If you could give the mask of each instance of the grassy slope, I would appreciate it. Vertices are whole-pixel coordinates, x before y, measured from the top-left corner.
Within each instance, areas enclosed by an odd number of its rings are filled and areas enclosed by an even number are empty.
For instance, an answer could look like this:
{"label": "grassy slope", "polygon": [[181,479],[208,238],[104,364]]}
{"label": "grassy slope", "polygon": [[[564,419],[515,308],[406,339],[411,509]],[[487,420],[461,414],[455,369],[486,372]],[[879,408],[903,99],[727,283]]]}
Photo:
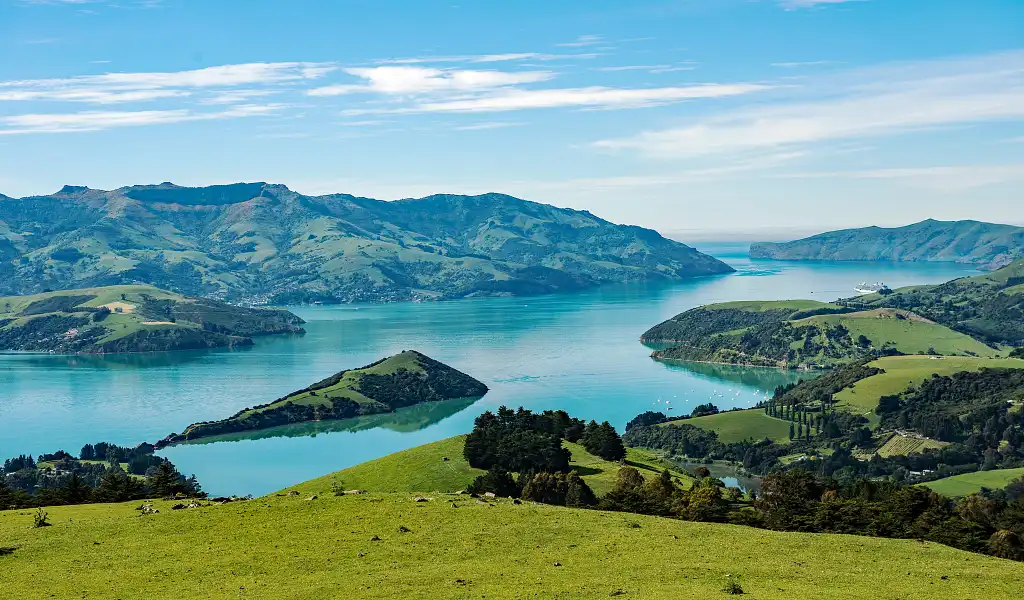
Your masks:
{"label": "grassy slope", "polygon": [[963,552],[932,543],[836,535],[780,533],[735,526],[693,523],[645,516],[513,503],[479,504],[463,496],[443,496],[418,504],[408,494],[373,494],[347,497],[322,496],[312,501],[303,496],[271,497],[207,508],[171,511],[167,503],[156,503],[162,514],[144,517],[132,509],[137,503],[49,508],[53,527],[31,530],[31,511],[0,512],[0,542],[18,548],[12,555],[0,556],[0,575],[5,597],[33,600],[44,598],[145,598],[149,600],[177,600],[181,598],[288,598],[292,600],[319,600],[323,598],[602,598],[621,590],[625,598],[718,597],[732,574],[752,598],[787,600],[820,597],[826,589],[830,598],[926,600],[949,598],[1012,598],[1019,593],[1024,564]]}
{"label": "grassy slope", "polygon": [[1024,476],[1024,468],[1016,468],[974,472],[950,477],[922,484],[941,494],[952,497],[964,496],[980,491],[982,487],[993,489],[1004,488],[1010,481]]}
{"label": "grassy slope", "polygon": [[809,323],[827,323],[833,325],[841,324],[850,330],[851,337],[856,340],[860,334],[866,336],[877,348],[888,342],[893,343],[897,350],[905,354],[927,354],[931,348],[941,355],[953,356],[971,353],[981,357],[997,357],[1001,353],[967,335],[960,333],[941,325],[918,318],[897,319],[893,310],[874,310],[842,315],[826,315],[795,321],[794,325]]}
{"label": "grassy slope", "polygon": [[793,299],[795,300],[761,301],[734,301],[712,304],[700,307],[709,310],[723,310],[728,309],[741,310],[753,312],[762,312],[770,310],[777,310],[788,309],[794,311],[817,309],[830,307],[839,309],[838,305],[811,300]]}
{"label": "grassy slope", "polygon": [[[291,488],[305,495],[329,493],[335,479],[346,489],[360,489],[375,492],[455,492],[464,489],[484,471],[470,466],[463,456],[464,436],[457,436],[393,454],[300,484]],[[564,443],[573,455],[572,465],[599,496],[613,487],[620,465],[589,454],[580,445]],[[660,472],[664,468],[653,454],[634,449],[627,449],[627,462],[647,475]],[[689,481],[686,475],[673,470],[673,474]]]}
{"label": "grassy slope", "polygon": [[1024,368],[1024,360],[1004,358],[989,359],[968,357],[946,357],[939,359],[926,356],[897,356],[881,358],[868,364],[885,370],[885,372],[860,381],[852,388],[848,388],[835,395],[838,401],[860,413],[872,413],[881,396],[896,394],[903,391],[911,384],[918,384],[933,374],[948,375],[962,371],[976,371],[986,367],[993,368]]}
{"label": "grassy slope", "polygon": [[718,433],[719,440],[725,443],[736,442],[751,438],[760,440],[765,438],[788,442],[790,422],[765,415],[763,410],[757,409],[725,412],[719,414],[676,421],[672,422],[678,424],[689,424],[703,429],[712,430]]}

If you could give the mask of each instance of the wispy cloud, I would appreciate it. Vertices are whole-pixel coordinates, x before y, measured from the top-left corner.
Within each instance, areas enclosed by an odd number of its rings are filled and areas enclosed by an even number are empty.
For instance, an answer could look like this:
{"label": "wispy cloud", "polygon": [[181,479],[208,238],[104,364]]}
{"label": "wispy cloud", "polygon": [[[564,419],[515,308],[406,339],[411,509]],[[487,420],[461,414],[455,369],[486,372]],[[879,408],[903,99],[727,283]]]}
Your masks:
{"label": "wispy cloud", "polygon": [[828,141],[882,137],[940,127],[1024,118],[1024,52],[1010,52],[978,57],[908,64],[852,72],[793,90],[791,101],[715,115],[681,127],[643,132],[632,137],[599,141],[594,145],[601,148],[635,150],[659,157],[683,157],[763,151]]}
{"label": "wispy cloud", "polygon": [[402,113],[454,113],[499,112],[530,109],[571,108],[636,108],[660,105],[688,100],[727,97],[762,91],[769,88],[759,84],[708,84],[684,87],[673,87],[630,89],[599,87],[548,89],[534,90],[511,89],[471,99],[458,99],[419,103],[413,106],[384,111]]}
{"label": "wispy cloud", "polygon": [[519,122],[499,121],[493,122],[484,122],[465,125],[455,127],[454,130],[465,131],[491,130],[495,129],[511,127],[523,125],[524,124]]}
{"label": "wispy cloud", "polygon": [[795,10],[805,8],[813,8],[821,6],[830,5],[841,4],[853,2],[862,2],[867,0],[781,0],[780,5],[787,10]]}
{"label": "wispy cloud", "polygon": [[196,112],[185,109],[142,111],[88,111],[64,114],[27,114],[0,118],[0,136],[26,134],[81,132],[95,131],[123,127],[179,123],[193,121],[203,121],[231,119],[267,115],[272,114],[281,109],[283,105],[242,105],[215,112]]}
{"label": "wispy cloud", "polygon": [[845,179],[892,180],[906,185],[931,191],[955,193],[986,186],[1018,181],[1024,181],[1024,164],[999,164],[995,165],[961,165],[846,171],[816,172],[778,174],[776,178],[793,179]]}
{"label": "wispy cloud", "polygon": [[403,65],[453,63],[479,64],[484,63],[531,61],[546,61],[584,59],[592,59],[601,55],[594,53],[546,53],[528,52],[526,53],[514,53],[471,55],[445,55],[381,59],[374,62],[378,64],[396,64]]}
{"label": "wispy cloud", "polygon": [[599,45],[605,43],[602,37],[598,35],[589,34],[587,35],[580,35],[574,41],[570,42],[556,44],[556,46],[563,47],[585,47]]}
{"label": "wispy cloud", "polygon": [[431,68],[408,66],[383,66],[368,68],[349,68],[346,72],[366,81],[364,84],[342,84],[314,88],[307,93],[312,96],[333,96],[363,92],[397,95],[423,94],[432,92],[485,90],[527,83],[533,83],[552,79],[555,74],[548,71],[527,71],[511,72],[486,70],[444,70]]}
{"label": "wispy cloud", "polygon": [[[110,104],[153,100],[189,96],[200,90],[213,90],[248,85],[269,85],[318,79],[336,68],[332,65],[321,63],[284,62],[280,63],[255,63],[227,65],[173,72],[126,72],[52,79],[0,81],[0,101],[54,101]],[[235,93],[240,102],[259,93],[250,91],[246,95]],[[224,92],[217,92],[222,104],[228,99]]]}
{"label": "wispy cloud", "polygon": [[827,65],[834,64],[833,61],[823,61],[784,62],[770,63],[770,67],[791,69],[796,68]]}

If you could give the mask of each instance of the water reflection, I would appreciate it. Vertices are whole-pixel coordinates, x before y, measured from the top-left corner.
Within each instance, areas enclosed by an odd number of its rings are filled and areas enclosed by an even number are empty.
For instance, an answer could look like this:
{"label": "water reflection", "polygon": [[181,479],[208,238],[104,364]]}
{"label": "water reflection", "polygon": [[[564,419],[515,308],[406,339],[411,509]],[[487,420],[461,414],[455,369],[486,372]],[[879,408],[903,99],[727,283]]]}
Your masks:
{"label": "water reflection", "polygon": [[291,424],[254,431],[239,432],[207,437],[196,440],[185,442],[186,445],[200,445],[221,442],[233,442],[259,440],[282,437],[313,437],[334,432],[355,432],[378,428],[407,433],[424,429],[475,404],[481,398],[465,398],[441,401],[428,402],[413,406],[398,409],[391,413],[361,416],[349,419],[331,420]]}

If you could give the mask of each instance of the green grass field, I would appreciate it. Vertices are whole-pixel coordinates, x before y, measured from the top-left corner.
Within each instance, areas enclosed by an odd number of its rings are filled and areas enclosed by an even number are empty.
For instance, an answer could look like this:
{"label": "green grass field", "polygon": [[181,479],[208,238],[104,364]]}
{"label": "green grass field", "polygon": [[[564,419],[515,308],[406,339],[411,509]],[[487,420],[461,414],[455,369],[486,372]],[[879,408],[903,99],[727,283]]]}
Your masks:
{"label": "green grass field", "polygon": [[947,327],[922,319],[911,314],[909,318],[896,318],[897,311],[890,309],[882,309],[848,314],[816,316],[794,322],[794,324],[815,323],[827,323],[833,325],[842,325],[849,329],[851,337],[856,340],[861,334],[872,341],[872,346],[881,347],[887,343],[893,344],[897,350],[905,354],[926,354],[933,349],[939,354],[947,356],[974,355],[987,358],[1005,355],[969,336],[952,330]]}
{"label": "green grass field", "polygon": [[735,301],[712,304],[700,307],[709,310],[741,310],[755,312],[762,312],[770,310],[781,310],[786,309],[794,311],[811,310],[823,308],[840,308],[838,305],[811,300],[797,300],[757,301]]}
{"label": "green grass field", "polygon": [[[330,493],[332,483],[336,481],[345,489],[357,489],[375,492],[394,492],[453,493],[464,489],[484,471],[470,466],[463,456],[464,436],[457,436],[393,454],[306,482],[289,489],[298,491],[304,495]],[[609,462],[587,453],[582,446],[565,442],[572,455],[571,464],[598,495],[604,494],[614,486],[618,471],[622,467],[616,462]],[[654,454],[635,449],[627,449],[627,463],[639,469],[646,476],[659,473],[667,467]],[[670,468],[671,472],[688,484],[691,479],[685,474]]]}
{"label": "green grass field", "polygon": [[882,369],[886,372],[858,381],[854,387],[845,389],[834,396],[840,403],[876,422],[876,418],[873,412],[881,396],[897,394],[903,391],[911,384],[918,384],[934,374],[947,375],[962,371],[976,371],[982,368],[1024,368],[1024,360],[1005,358],[946,357],[938,358],[927,356],[893,356],[874,361],[869,364]]}
{"label": "green grass field", "polygon": [[922,484],[939,493],[951,497],[961,497],[980,491],[982,487],[993,489],[1000,489],[1006,486],[1010,481],[1024,476],[1024,468],[1016,468],[1014,469],[1003,469],[987,471],[981,471],[954,476]]}
{"label": "green grass field", "polygon": [[853,599],[897,598],[908,600],[1017,597],[1024,574],[1024,564],[959,551],[933,543],[837,535],[781,533],[736,526],[685,522],[662,518],[501,501],[481,504],[465,496],[438,495],[428,502],[414,502],[413,495],[397,493],[341,497],[273,496],[219,506],[171,511],[168,503],[158,502],[161,514],[145,516],[134,510],[138,503],[49,508],[51,527],[33,530],[31,511],[0,511],[0,546],[17,548],[0,559],[0,580],[5,598],[24,600],[76,598],[170,600],[209,598],[317,600],[328,598],[489,598],[602,598],[617,596],[631,599],[718,598],[727,580],[738,579],[749,598],[788,600],[823,597]]}
{"label": "green grass field", "polygon": [[678,424],[689,424],[704,429],[715,431],[719,435],[719,440],[725,443],[739,442],[748,439],[769,439],[788,442],[790,422],[765,415],[763,410],[757,409],[725,412],[719,414],[676,421],[671,422]]}

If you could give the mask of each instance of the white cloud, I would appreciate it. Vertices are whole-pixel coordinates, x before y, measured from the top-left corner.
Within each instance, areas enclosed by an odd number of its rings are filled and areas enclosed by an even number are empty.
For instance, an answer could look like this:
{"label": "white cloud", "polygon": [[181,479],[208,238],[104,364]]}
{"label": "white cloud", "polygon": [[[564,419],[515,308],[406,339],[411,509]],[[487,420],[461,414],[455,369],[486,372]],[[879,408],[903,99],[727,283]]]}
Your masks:
{"label": "white cloud", "polygon": [[1024,163],[995,165],[962,165],[901,168],[849,171],[797,173],[781,174],[776,177],[784,179],[844,179],[891,180],[913,187],[936,192],[956,193],[985,186],[1017,181],[1024,181]]}
{"label": "white cloud", "polygon": [[511,53],[476,55],[449,55],[414,57],[391,59],[384,59],[376,61],[377,64],[416,64],[439,63],[482,63],[505,62],[517,62],[527,60],[544,61],[582,59],[591,59],[600,55],[588,53],[557,54],[529,52],[530,53]]}
{"label": "white cloud", "polygon": [[491,130],[494,129],[510,127],[523,125],[524,123],[503,121],[498,121],[494,122],[484,122],[454,127],[455,130],[464,131]]}
{"label": "white cloud", "polygon": [[556,46],[563,47],[583,47],[592,46],[604,43],[602,37],[598,35],[579,35],[577,39],[571,42],[556,44]]}
{"label": "white cloud", "polygon": [[242,105],[216,112],[195,112],[185,109],[142,111],[89,111],[60,114],[28,114],[0,117],[0,135],[13,135],[39,133],[58,133],[95,131],[123,127],[177,123],[195,121],[222,120],[272,114],[281,109],[283,105]]}
{"label": "white cloud", "polygon": [[405,66],[384,66],[368,68],[349,68],[346,72],[365,80],[366,84],[346,84],[327,86],[312,89],[308,93],[312,96],[333,96],[361,92],[373,92],[392,95],[413,95],[433,92],[485,90],[520,84],[545,81],[554,77],[554,73],[547,71],[527,71],[513,72],[470,70],[444,70],[432,68]]}
{"label": "white cloud", "polygon": [[416,113],[452,113],[497,112],[530,109],[559,108],[634,108],[659,105],[688,100],[726,97],[751,93],[766,90],[768,85],[742,84],[710,84],[681,87],[630,89],[599,87],[548,89],[538,90],[508,89],[473,98],[421,102],[409,107],[393,109],[373,109],[350,111],[350,114],[367,114],[373,112]]}
{"label": "white cloud", "polygon": [[852,2],[861,2],[867,0],[781,0],[780,3],[782,7],[788,10],[794,10],[804,8],[815,8],[819,6],[827,5],[840,4]]}
{"label": "white cloud", "polygon": [[[0,81],[0,101],[60,101],[105,104],[142,101],[187,96],[198,90],[212,90],[247,85],[270,85],[312,80],[322,77],[336,68],[332,65],[321,63],[282,62],[278,63],[254,63],[225,65],[175,72],[127,72],[54,79]],[[221,92],[221,100],[226,99]]]}
{"label": "white cloud", "polygon": [[[857,71],[803,88],[794,88],[791,102],[735,111],[713,116],[679,127],[644,132],[629,138],[604,140],[594,143],[599,148],[635,150],[659,157],[683,157],[750,152],[829,141],[881,137],[939,127],[995,121],[1024,119],[1024,52],[1011,52],[965,59],[944,60]],[[817,94],[811,101],[804,97],[808,94]]]}
{"label": "white cloud", "polygon": [[778,62],[769,64],[771,67],[780,68],[786,68],[788,69],[804,67],[819,66],[833,64],[833,61],[805,61],[803,62]]}

